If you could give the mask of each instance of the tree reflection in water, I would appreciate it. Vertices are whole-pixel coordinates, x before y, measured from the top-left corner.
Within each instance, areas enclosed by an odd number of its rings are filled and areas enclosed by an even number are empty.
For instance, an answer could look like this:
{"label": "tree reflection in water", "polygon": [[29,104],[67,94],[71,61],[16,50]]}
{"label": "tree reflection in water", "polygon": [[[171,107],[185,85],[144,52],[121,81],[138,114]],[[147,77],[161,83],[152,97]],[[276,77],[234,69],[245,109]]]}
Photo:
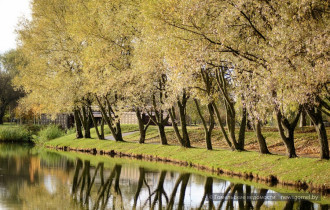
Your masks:
{"label": "tree reflection in water", "polygon": [[[104,170],[104,163],[99,163],[96,167],[92,167],[89,161],[84,161],[77,159],[73,178],[71,194],[75,202],[79,203],[82,208],[89,209],[165,209],[169,210],[176,209],[192,208],[203,209],[249,209],[278,208],[287,210],[299,208],[300,209],[314,209],[314,204],[308,200],[297,201],[290,199],[280,202],[267,202],[263,199],[270,190],[264,189],[258,189],[248,185],[231,183],[224,181],[220,181],[211,177],[206,177],[203,187],[198,183],[200,181],[191,179],[192,175],[189,173],[181,173],[177,175],[168,176],[167,171],[162,170],[158,173],[154,171],[149,171],[142,167],[138,167],[138,173],[131,177],[124,172],[124,177],[121,177],[122,173],[122,166],[117,164],[113,166],[110,170]],[[192,185],[198,185],[201,194],[200,197],[194,197],[193,201],[196,205],[195,207],[188,203],[184,203],[190,201],[186,197],[186,193],[188,186],[191,190]],[[224,197],[228,196],[232,197],[235,195],[243,198],[238,200],[229,199],[213,200],[211,195],[214,193],[222,193]],[[254,201],[250,199],[251,193],[259,195],[258,200]],[[329,205],[320,205],[320,209],[328,209]],[[121,187],[128,188],[128,192],[122,192]],[[150,175],[157,175],[157,178],[150,180]],[[123,184],[125,179],[129,179],[129,184]],[[190,200],[192,202],[191,192],[189,192]],[[200,199],[199,204],[198,203],[197,199]]]}
{"label": "tree reflection in water", "polygon": [[[0,208],[29,209],[169,209],[256,209],[323,209],[329,210],[329,205],[316,204],[306,200],[297,201],[292,198],[284,201],[250,200],[249,195],[256,194],[261,196],[276,192],[270,190],[257,188],[253,186],[226,181],[218,178],[206,177],[193,173],[169,171],[145,168],[138,165],[132,165],[130,161],[111,159],[105,163],[101,162],[94,165],[90,161],[78,159],[74,161],[59,154],[45,151],[38,154],[30,149],[15,145],[2,145],[0,159],[0,187],[3,193],[0,194]],[[225,195],[244,195],[242,200],[208,199],[212,193],[221,193]],[[122,165],[115,162],[126,163]]]}

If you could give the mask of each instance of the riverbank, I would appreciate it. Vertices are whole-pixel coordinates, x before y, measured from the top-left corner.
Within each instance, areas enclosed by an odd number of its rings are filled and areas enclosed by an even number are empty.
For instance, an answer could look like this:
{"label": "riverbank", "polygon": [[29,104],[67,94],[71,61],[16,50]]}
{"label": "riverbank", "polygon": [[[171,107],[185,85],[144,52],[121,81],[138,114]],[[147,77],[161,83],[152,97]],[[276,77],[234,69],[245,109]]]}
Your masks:
{"label": "riverbank", "polygon": [[148,160],[168,162],[185,166],[192,167],[224,175],[233,176],[277,184],[294,186],[312,192],[321,192],[329,193],[330,189],[330,161],[322,160],[311,158],[300,158],[288,159],[287,157],[278,155],[262,155],[256,152],[240,152],[217,149],[210,151],[200,148],[191,148],[187,149],[179,146],[170,145],[166,146],[154,144],[139,144],[131,142],[116,142],[107,140],[85,139],[75,139],[74,133],[47,142],[43,145],[48,148],[70,151],[76,151],[109,155],[125,156]]}
{"label": "riverbank", "polygon": [[[135,158],[112,157],[108,155],[95,155],[79,152],[68,152],[60,150],[46,149],[40,151],[45,151],[54,154],[58,154],[67,158],[73,161],[80,160],[89,162],[91,166],[97,167],[99,163],[104,164],[104,168],[113,168],[117,165],[128,165],[131,167],[135,167],[147,169],[149,171],[156,171],[160,172],[165,171],[172,173],[174,172],[193,174],[202,176],[207,177],[229,181],[234,184],[240,184],[252,186],[256,187],[260,189],[265,189],[280,193],[301,193],[301,191],[293,186],[272,185],[271,183],[258,182],[248,179],[241,179],[237,178],[209,172],[205,171],[192,167],[183,167],[179,165],[153,161],[140,160]],[[316,201],[316,203],[325,204],[330,204],[330,196],[329,194],[322,197],[321,201]]]}

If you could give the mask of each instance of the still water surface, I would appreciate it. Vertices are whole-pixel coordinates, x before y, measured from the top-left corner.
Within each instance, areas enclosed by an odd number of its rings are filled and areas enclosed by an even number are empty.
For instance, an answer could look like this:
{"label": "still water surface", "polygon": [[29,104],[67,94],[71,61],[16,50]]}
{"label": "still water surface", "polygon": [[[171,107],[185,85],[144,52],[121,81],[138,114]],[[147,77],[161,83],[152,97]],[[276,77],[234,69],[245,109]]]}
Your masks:
{"label": "still water surface", "polygon": [[145,162],[99,156],[84,155],[72,153],[60,153],[41,150],[31,147],[12,144],[0,144],[0,209],[265,209],[329,209],[329,205],[322,205],[306,200],[299,200],[270,201],[262,199],[250,200],[245,198],[240,200],[210,200],[207,195],[214,193],[219,193],[227,195],[258,195],[262,196],[275,194],[275,191],[233,182],[218,178],[210,177],[192,173],[185,170],[176,171],[170,165],[168,170],[166,165]]}

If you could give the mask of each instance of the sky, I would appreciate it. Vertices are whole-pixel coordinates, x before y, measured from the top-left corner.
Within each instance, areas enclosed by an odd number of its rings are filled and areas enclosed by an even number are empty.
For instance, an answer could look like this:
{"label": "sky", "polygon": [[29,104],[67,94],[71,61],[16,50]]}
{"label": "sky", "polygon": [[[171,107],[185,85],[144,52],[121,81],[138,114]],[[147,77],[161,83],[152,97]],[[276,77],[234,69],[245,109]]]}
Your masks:
{"label": "sky", "polygon": [[0,54],[1,54],[11,49],[17,48],[16,47],[16,38],[15,29],[21,17],[27,17],[25,18],[31,19],[31,15],[30,2],[32,0],[0,0]]}

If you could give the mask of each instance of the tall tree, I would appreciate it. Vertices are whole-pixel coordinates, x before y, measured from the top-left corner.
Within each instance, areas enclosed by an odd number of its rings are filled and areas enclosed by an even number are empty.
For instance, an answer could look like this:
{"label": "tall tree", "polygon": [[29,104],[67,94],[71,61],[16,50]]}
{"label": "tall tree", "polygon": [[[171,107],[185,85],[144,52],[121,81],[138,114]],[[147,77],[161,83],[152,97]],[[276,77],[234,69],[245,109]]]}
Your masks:
{"label": "tall tree", "polygon": [[19,65],[23,65],[24,61],[22,57],[18,51],[12,50],[2,55],[0,55],[0,124],[3,124],[3,119],[6,112],[9,107],[11,106],[12,108],[16,106],[19,99],[24,96],[23,91],[19,89],[19,90],[16,89],[13,84],[13,79],[16,74],[17,76],[18,67]]}

